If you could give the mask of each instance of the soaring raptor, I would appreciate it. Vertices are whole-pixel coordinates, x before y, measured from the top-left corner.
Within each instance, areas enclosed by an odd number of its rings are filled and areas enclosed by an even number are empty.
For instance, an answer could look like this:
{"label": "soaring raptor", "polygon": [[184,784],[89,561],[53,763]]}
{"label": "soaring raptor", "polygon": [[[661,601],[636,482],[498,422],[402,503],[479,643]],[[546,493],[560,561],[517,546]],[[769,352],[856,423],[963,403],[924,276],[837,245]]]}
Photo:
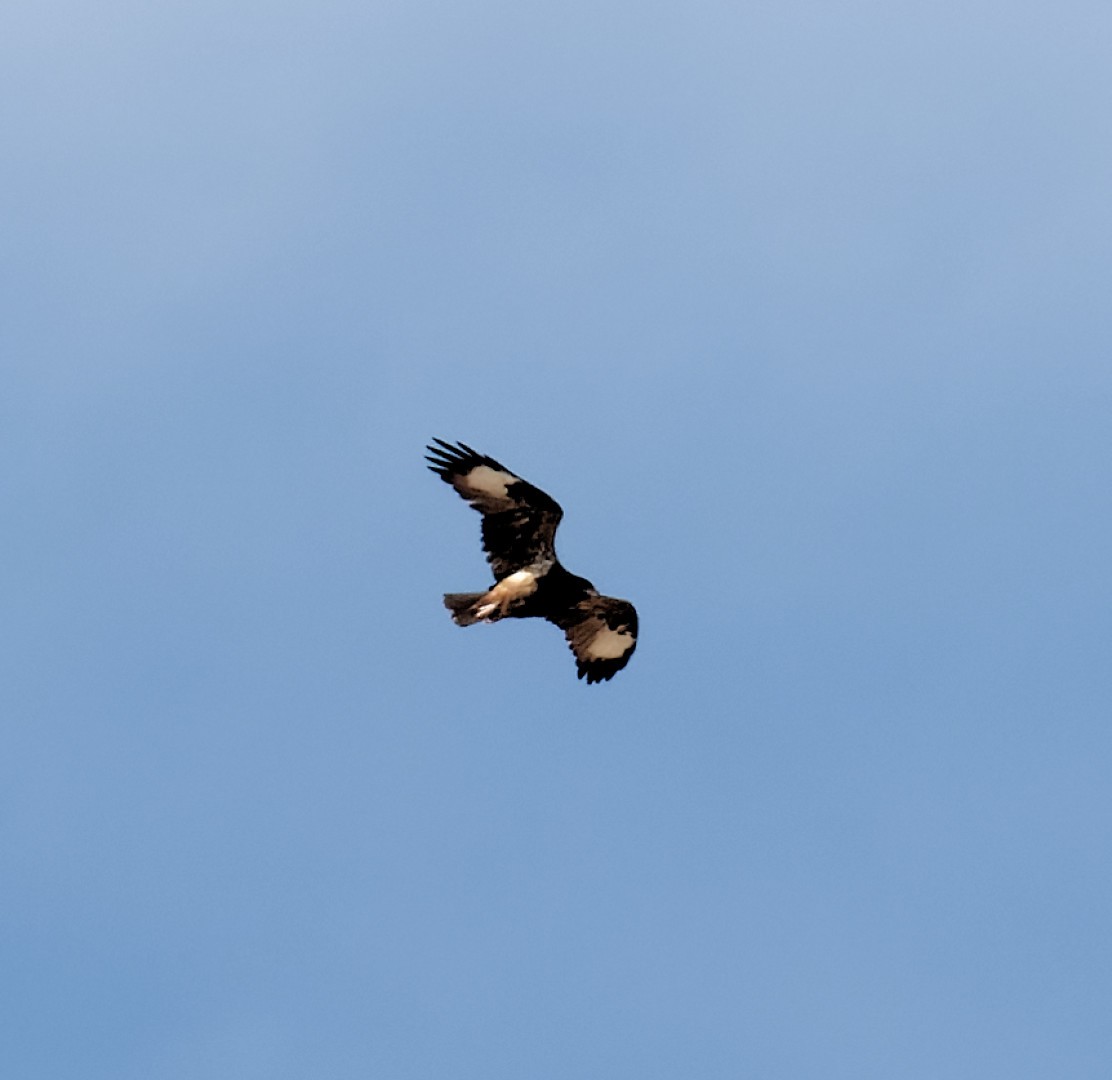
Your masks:
{"label": "soaring raptor", "polygon": [[495,577],[495,584],[484,592],[446,594],[443,600],[457,626],[464,626],[506,618],[543,617],[563,630],[577,663],[578,675],[590,684],[608,680],[626,665],[636,646],[638,623],[635,607],[627,601],[600,595],[591,582],[566,570],[556,558],[554,538],[563,510],[550,496],[509,471],[498,462],[461,443],[454,446],[437,438],[428,448],[429,467],[482,514],[482,543]]}

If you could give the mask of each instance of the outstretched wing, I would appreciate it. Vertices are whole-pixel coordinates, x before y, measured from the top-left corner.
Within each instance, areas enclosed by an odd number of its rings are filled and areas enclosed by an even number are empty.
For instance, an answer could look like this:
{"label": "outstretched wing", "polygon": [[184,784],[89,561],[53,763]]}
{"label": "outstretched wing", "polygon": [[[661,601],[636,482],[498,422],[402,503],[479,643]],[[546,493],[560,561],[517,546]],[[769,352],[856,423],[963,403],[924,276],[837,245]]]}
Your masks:
{"label": "outstretched wing", "polygon": [[579,679],[586,677],[588,684],[608,680],[626,665],[636,648],[638,628],[637,614],[634,606],[627,601],[605,596],[594,596],[579,603],[569,611],[548,618],[562,628],[576,659]]}
{"label": "outstretched wing", "polygon": [[436,446],[427,446],[429,467],[481,513],[483,547],[497,580],[536,563],[555,559],[554,536],[563,511],[550,496],[514,474],[492,458],[480,454],[464,443],[453,445],[435,438]]}

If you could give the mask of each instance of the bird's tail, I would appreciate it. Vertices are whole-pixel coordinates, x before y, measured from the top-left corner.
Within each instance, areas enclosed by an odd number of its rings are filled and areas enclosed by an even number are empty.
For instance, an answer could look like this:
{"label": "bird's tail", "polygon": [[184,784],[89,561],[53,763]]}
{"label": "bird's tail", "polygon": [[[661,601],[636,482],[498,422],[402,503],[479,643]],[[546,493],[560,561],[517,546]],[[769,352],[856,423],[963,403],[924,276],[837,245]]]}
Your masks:
{"label": "bird's tail", "polygon": [[477,602],[484,597],[485,593],[481,592],[473,592],[471,593],[452,593],[444,595],[444,605],[451,612],[453,621],[460,626],[465,627],[483,620],[476,612],[478,606]]}

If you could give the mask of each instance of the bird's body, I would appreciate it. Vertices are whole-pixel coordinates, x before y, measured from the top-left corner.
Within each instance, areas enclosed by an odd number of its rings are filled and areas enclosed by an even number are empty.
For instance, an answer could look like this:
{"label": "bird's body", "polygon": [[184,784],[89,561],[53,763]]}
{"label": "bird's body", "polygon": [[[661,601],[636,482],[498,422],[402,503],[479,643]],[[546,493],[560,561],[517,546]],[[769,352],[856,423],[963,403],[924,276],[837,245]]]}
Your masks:
{"label": "bird's body", "polygon": [[554,536],[563,511],[552,498],[496,462],[461,443],[455,446],[438,439],[429,448],[429,467],[483,515],[482,530],[483,546],[496,580],[485,592],[445,594],[444,601],[457,625],[464,626],[508,618],[541,617],[561,627],[576,658],[579,677],[590,683],[608,680],[627,663],[637,644],[637,613],[630,602],[600,595],[590,581],[566,571],[555,555]]}

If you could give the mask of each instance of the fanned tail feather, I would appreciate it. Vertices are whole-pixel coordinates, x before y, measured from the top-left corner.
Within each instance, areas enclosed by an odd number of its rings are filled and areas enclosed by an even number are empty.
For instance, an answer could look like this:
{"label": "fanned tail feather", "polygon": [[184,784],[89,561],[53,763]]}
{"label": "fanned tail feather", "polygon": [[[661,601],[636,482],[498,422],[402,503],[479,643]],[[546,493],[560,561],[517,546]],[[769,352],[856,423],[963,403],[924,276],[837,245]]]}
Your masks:
{"label": "fanned tail feather", "polygon": [[444,595],[444,605],[451,612],[453,620],[457,625],[464,627],[471,625],[482,620],[475,613],[476,604],[485,594],[481,592],[473,592],[469,593],[452,593]]}

